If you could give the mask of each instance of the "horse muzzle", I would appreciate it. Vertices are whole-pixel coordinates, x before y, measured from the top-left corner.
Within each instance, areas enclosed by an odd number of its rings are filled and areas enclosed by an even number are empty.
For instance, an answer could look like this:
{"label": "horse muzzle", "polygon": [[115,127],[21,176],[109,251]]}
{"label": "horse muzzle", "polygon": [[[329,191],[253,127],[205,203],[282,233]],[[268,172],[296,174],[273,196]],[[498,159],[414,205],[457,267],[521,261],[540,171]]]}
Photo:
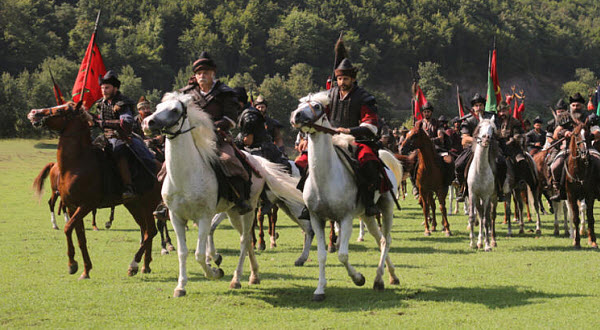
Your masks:
{"label": "horse muzzle", "polygon": [[42,110],[39,110],[33,109],[27,114],[27,119],[31,122],[33,126],[37,128],[42,126],[43,122],[43,119],[45,116]]}

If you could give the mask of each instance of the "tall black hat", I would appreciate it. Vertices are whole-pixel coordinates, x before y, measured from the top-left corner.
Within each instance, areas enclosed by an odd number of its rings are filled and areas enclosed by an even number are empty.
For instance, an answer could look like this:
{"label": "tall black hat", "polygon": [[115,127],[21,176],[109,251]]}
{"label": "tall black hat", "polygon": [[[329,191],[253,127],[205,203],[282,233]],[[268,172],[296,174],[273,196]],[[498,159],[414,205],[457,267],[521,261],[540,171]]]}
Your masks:
{"label": "tall black hat", "polygon": [[568,109],[568,105],[561,97],[556,104],[555,109],[558,110],[566,110]]}
{"label": "tall black hat", "polygon": [[200,70],[216,70],[217,67],[215,63],[208,53],[204,50],[200,55],[200,56],[193,64],[193,71],[196,72]]}
{"label": "tall black hat", "polygon": [[432,104],[430,103],[432,102],[426,102],[423,107],[422,110],[429,110],[433,112],[434,110],[434,108]]}
{"label": "tall black hat", "polygon": [[486,103],[486,99],[478,93],[476,93],[471,100],[471,106],[473,106],[478,103],[482,103],[484,104]]}
{"label": "tall black hat", "polygon": [[357,70],[352,64],[350,60],[348,58],[344,58],[336,68],[335,71],[335,76],[348,76],[352,78],[356,78]]}
{"label": "tall black hat", "polygon": [[109,84],[117,88],[119,88],[121,83],[116,74],[111,70],[110,70],[106,72],[106,73],[103,77],[99,77],[98,79],[99,81],[99,85],[108,84]]}
{"label": "tall black hat", "polygon": [[571,97],[569,97],[569,103],[580,103],[585,104],[585,100],[583,96],[578,92]]}
{"label": "tall black hat", "polygon": [[538,124],[536,123],[543,124],[543,120],[538,116],[533,120],[533,124]]}

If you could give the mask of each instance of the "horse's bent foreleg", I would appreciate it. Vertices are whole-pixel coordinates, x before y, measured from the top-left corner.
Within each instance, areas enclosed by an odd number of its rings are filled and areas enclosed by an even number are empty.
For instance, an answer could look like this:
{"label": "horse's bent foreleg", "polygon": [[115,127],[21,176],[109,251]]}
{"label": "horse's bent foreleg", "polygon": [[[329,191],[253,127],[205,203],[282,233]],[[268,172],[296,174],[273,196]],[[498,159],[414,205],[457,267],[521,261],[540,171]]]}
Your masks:
{"label": "horse's bent foreleg", "polygon": [[[83,218],[90,212],[90,209],[85,208],[81,206],[73,210],[69,210],[70,214],[69,221],[65,225],[64,231],[66,236],[67,242],[67,254],[69,258],[69,273],[73,274],[78,271],[78,266],[76,260],[74,259],[75,251],[72,238],[72,233],[78,224],[78,222],[83,222]],[[91,261],[89,266],[91,270]],[[84,271],[85,274],[90,274]],[[86,255],[87,253],[87,247],[86,249]],[[83,255],[83,249],[82,252]]]}
{"label": "horse's bent foreleg", "polygon": [[205,276],[209,279],[216,279],[220,278],[224,275],[222,270],[215,268],[209,266],[206,261],[206,251],[207,239],[210,229],[210,224],[209,220],[207,216],[204,215],[199,218],[197,222],[198,228],[198,236],[195,254],[195,259],[200,265],[204,272]]}
{"label": "horse's bent foreleg", "polygon": [[344,265],[346,269],[348,274],[357,286],[361,286],[365,284],[365,279],[363,275],[356,271],[356,270],[349,262],[349,240],[351,235],[352,229],[352,217],[346,217],[340,221],[340,233],[339,235],[340,245],[338,253],[338,258],[340,262]]}

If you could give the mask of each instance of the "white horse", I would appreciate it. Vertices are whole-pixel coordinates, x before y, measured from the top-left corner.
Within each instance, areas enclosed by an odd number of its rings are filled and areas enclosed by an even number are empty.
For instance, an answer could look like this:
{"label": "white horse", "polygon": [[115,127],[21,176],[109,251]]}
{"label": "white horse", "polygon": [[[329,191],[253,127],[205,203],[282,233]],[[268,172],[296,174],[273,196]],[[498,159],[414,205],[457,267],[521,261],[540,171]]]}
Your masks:
{"label": "white horse", "polygon": [[[485,251],[492,251],[492,245],[495,245],[493,215],[497,201],[497,196],[495,186],[495,174],[492,168],[495,164],[495,161],[497,149],[492,146],[494,134],[496,129],[493,119],[483,119],[479,124],[474,132],[473,151],[473,159],[468,171],[467,180],[469,195],[469,202],[470,248],[483,248],[482,240],[485,240]],[[479,216],[480,222],[477,246],[474,242],[474,228],[477,214]],[[492,238],[492,243],[490,246],[490,235]]]}
{"label": "white horse", "polygon": [[[201,111],[191,100],[191,96],[178,93],[169,93],[164,96],[155,113],[144,120],[143,125],[144,131],[150,134],[162,133],[167,135],[165,150],[167,174],[162,189],[162,197],[169,209],[171,221],[177,236],[179,263],[179,280],[174,292],[175,297],[185,296],[187,279],[186,261],[188,253],[185,227],[189,219],[198,225],[198,239],[195,256],[208,279],[220,279],[224,274],[220,268],[213,268],[206,261],[207,237],[210,229],[211,219],[216,213],[227,212],[232,225],[240,234],[240,256],[238,264],[231,281],[230,288],[241,288],[240,284],[245,256],[249,256],[251,267],[250,284],[260,284],[257,259],[251,246],[251,233],[253,221],[253,211],[240,216],[233,203],[218,196],[218,185],[213,166],[217,166],[218,159],[216,145],[216,136],[210,115]],[[269,162],[261,158],[246,154],[248,161],[260,174],[262,178],[253,175],[249,201],[250,205],[257,205],[259,196],[266,182],[270,189],[280,198],[300,205],[303,203],[301,194],[290,181],[284,181],[284,177],[289,177],[280,166]]]}
{"label": "white horse", "polygon": [[[378,154],[383,163],[392,171],[396,180],[397,190],[393,192],[398,200],[401,196],[401,182],[404,175],[404,169],[401,163],[396,159],[392,153],[386,150],[382,149],[378,151]],[[357,241],[361,242],[364,241],[365,230],[366,226],[362,219],[359,223],[359,233]]]}
{"label": "white horse", "polygon": [[[391,194],[387,193],[379,197],[377,204],[382,211],[382,233],[379,229],[374,217],[365,217],[364,212],[364,207],[361,202],[357,202],[358,188],[352,171],[346,161],[337,154],[332,136],[314,129],[317,125],[333,131],[324,111],[324,107],[329,103],[328,92],[321,92],[307,97],[300,100],[300,105],[291,115],[290,121],[293,126],[308,132],[308,163],[309,173],[304,187],[303,196],[310,214],[311,224],[316,236],[318,244],[319,278],[318,286],[313,295],[313,300],[320,301],[324,299],[326,283],[325,270],[327,252],[324,229],[326,219],[338,221],[340,225],[340,246],[338,252],[339,261],[343,264],[354,283],[359,286],[365,285],[365,277],[349,264],[348,253],[348,248],[352,227],[353,218],[359,216],[366,223],[369,230],[379,244],[381,252],[373,287],[380,290],[385,287],[382,278],[384,271],[384,265],[387,265],[391,284],[399,284],[394,267],[388,255],[391,241],[391,229],[393,222],[393,212],[394,202]],[[353,138],[347,135],[336,135],[337,144],[347,147]],[[393,185],[397,182],[392,173],[388,168],[387,173]],[[392,192],[398,188],[394,186]]]}

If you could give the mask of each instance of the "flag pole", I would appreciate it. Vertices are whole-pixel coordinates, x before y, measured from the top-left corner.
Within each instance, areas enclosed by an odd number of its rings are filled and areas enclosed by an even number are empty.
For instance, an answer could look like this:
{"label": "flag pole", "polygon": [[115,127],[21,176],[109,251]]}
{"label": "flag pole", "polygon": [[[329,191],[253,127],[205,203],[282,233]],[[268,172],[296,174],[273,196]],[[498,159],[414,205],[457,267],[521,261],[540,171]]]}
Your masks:
{"label": "flag pole", "polygon": [[56,95],[55,86],[58,86],[55,81],[53,75],[53,74],[49,65],[48,66],[48,70],[50,74],[53,85],[53,92],[55,93],[55,97],[57,101],[57,105],[60,105],[58,97],[58,95]]}
{"label": "flag pole", "polygon": [[89,57],[83,82],[82,87],[80,94],[80,101],[83,102],[83,99],[85,91],[85,87],[87,83],[87,79],[90,69],[91,62],[92,58],[93,49],[96,42],[96,37],[97,29],[101,12],[101,8],[97,15],[96,19],[93,33],[92,38],[90,57]]}

